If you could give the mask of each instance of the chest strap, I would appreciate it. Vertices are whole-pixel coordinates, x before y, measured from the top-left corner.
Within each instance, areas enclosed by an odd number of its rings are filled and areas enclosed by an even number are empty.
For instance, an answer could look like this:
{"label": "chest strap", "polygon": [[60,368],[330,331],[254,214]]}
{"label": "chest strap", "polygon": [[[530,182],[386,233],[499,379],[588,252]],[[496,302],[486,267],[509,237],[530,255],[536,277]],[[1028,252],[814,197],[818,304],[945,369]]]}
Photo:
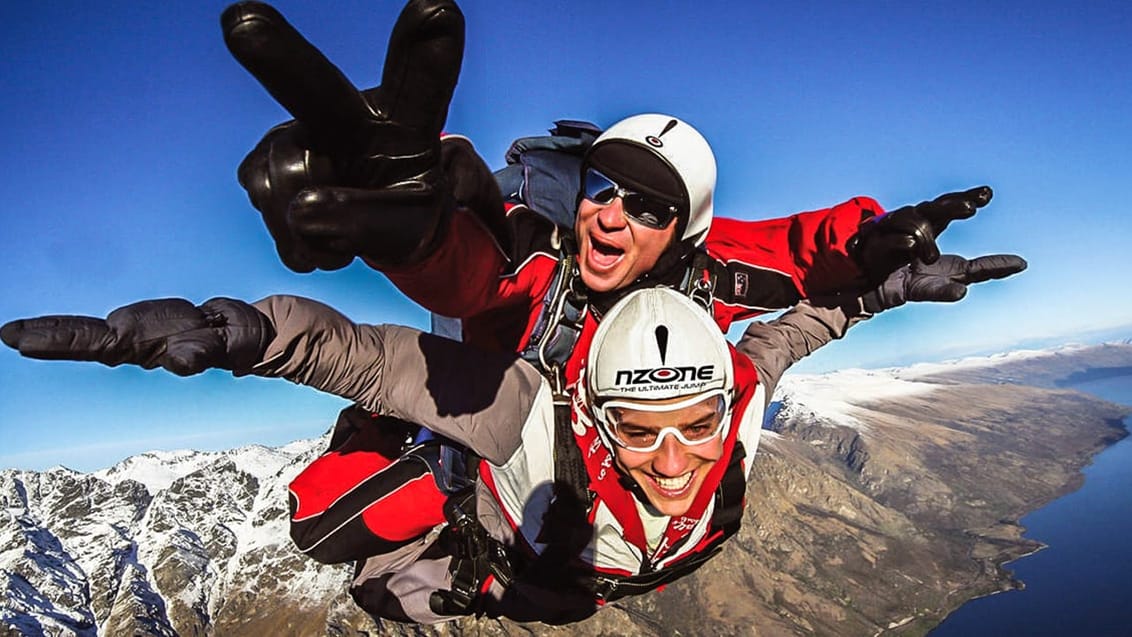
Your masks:
{"label": "chest strap", "polygon": [[686,270],[679,287],[682,292],[711,314],[714,314],[713,302],[718,275],[715,270],[716,262],[702,249],[694,252],[689,266]]}

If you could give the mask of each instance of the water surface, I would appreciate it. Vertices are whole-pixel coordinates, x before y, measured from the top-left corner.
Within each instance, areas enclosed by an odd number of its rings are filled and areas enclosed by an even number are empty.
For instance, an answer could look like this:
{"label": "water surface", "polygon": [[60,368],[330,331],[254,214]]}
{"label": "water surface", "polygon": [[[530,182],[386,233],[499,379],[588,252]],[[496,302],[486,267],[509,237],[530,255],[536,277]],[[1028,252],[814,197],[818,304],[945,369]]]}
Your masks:
{"label": "water surface", "polygon": [[[969,601],[930,633],[931,637],[1030,636],[1132,636],[1132,436],[1102,451],[1084,471],[1084,487],[1022,518],[1021,523],[1027,530],[1025,536],[1048,545],[1046,549],[1006,565],[1027,588]],[[1119,376],[1075,384],[1071,387],[1121,404],[1132,405],[1132,376]],[[1132,429],[1132,416],[1124,421]]]}

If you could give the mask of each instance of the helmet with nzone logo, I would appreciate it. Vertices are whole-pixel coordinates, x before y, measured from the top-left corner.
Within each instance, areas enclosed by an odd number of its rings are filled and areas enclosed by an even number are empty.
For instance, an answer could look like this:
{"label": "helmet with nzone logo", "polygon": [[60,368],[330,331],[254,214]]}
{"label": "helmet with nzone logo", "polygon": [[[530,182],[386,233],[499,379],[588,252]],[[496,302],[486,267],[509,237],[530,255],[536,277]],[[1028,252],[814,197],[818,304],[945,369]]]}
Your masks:
{"label": "helmet with nzone logo", "polygon": [[[640,289],[627,295],[611,309],[600,323],[590,346],[582,375],[585,399],[601,440],[609,447],[619,446],[632,451],[650,453],[657,450],[668,431],[684,445],[705,444],[721,433],[726,438],[730,425],[734,370],[729,344],[706,310],[686,296],[667,287]],[[627,423],[626,419],[642,422],[642,417],[630,414],[654,413],[643,419],[655,423],[664,411],[678,419],[686,416],[689,409],[698,415],[689,422],[657,430]]]}
{"label": "helmet with nzone logo", "polygon": [[676,208],[679,242],[692,245],[702,244],[710,227],[713,213],[713,195],[716,179],[716,162],[711,149],[705,138],[689,124],[669,115],[657,114],[639,114],[619,121],[603,132],[589,149],[583,163],[583,184],[586,170],[594,168],[624,189],[670,204]]}
{"label": "helmet with nzone logo", "polygon": [[586,392],[592,406],[610,399],[652,401],[694,395],[716,390],[730,394],[734,385],[734,370],[728,343],[707,311],[686,296],[670,288],[656,287],[632,292],[614,305],[599,324],[588,352],[585,374]]}

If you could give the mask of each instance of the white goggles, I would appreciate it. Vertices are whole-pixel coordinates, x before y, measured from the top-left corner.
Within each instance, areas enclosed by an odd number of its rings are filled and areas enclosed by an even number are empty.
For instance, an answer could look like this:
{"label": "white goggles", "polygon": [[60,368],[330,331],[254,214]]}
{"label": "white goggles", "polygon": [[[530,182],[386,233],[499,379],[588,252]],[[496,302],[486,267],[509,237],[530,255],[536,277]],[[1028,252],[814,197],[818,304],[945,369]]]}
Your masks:
{"label": "white goggles", "polygon": [[[659,449],[666,435],[672,434],[681,444],[688,446],[702,445],[713,440],[723,432],[729,419],[730,393],[722,389],[717,389],[672,403],[664,404],[625,400],[612,400],[602,403],[596,410],[596,418],[610,439],[616,444],[630,451],[648,453]],[[626,412],[640,412],[659,413],[676,411],[705,402],[711,402],[711,409],[693,422],[657,428],[625,421]]]}

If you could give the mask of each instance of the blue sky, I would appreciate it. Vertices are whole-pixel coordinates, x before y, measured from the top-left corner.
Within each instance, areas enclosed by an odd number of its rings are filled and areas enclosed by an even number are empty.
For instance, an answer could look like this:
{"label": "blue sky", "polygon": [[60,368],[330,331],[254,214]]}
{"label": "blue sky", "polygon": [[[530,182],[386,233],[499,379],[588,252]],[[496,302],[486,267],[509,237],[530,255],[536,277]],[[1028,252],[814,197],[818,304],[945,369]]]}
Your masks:
{"label": "blue sky", "polygon": [[[499,167],[510,139],[542,132],[558,117],[585,119],[604,125],[635,112],[660,111],[680,116],[703,130],[719,160],[716,213],[753,220],[823,207],[863,193],[890,208],[985,183],[997,191],[993,203],[972,220],[953,224],[940,241],[945,251],[968,255],[1011,251],[1027,257],[1031,269],[1013,280],[976,287],[962,304],[906,308],[877,318],[799,366],[802,371],[896,364],[1008,349],[1023,344],[1090,340],[1132,323],[1127,187],[1132,180],[1132,40],[1132,7],[1125,2],[1053,3],[1013,2],[583,2],[467,1],[468,49],[447,129],[469,135],[492,167]],[[7,151],[0,155],[0,321],[49,313],[95,314],[144,298],[180,296],[199,302],[217,294],[253,300],[271,293],[303,294],[328,302],[359,321],[427,325],[427,315],[401,297],[380,275],[358,264],[339,272],[296,275],[280,265],[266,231],[235,180],[235,167],[266,129],[287,116],[227,53],[218,26],[225,2],[4,4],[0,9],[0,124]],[[96,469],[148,448],[218,448],[253,443],[276,444],[324,432],[343,402],[281,381],[234,379],[218,370],[185,380],[157,371],[26,360],[7,348],[0,352],[0,467]],[[387,36],[401,2],[344,2],[328,8],[288,0],[275,5],[361,87],[377,84]]]}

